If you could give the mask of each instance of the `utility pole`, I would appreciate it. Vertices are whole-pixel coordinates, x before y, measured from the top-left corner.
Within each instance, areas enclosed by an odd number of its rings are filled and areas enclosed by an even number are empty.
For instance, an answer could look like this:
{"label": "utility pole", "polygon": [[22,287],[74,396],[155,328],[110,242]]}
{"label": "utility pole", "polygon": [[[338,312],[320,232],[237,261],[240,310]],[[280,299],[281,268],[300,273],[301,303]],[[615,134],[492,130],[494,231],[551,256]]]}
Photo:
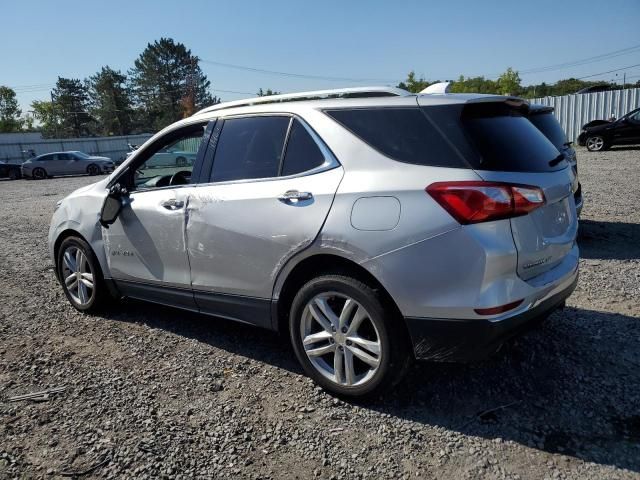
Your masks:
{"label": "utility pole", "polygon": [[54,123],[56,137],[59,138],[58,126],[58,122],[56,117],[55,108],[55,104],[52,90],[50,94],[52,110],[52,115]]}

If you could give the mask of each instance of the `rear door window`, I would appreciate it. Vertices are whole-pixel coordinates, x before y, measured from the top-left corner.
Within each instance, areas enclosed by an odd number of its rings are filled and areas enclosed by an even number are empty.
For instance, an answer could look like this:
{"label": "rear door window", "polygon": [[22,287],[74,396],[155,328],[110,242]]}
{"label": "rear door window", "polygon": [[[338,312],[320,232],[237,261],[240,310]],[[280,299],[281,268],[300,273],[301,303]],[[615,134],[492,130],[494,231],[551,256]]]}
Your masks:
{"label": "rear door window", "polygon": [[317,144],[300,121],[294,119],[290,132],[281,174],[282,176],[292,175],[308,171],[318,167],[324,164],[325,160],[324,156]]}
{"label": "rear door window", "polygon": [[291,117],[285,116],[258,116],[254,117],[234,118],[225,120],[219,139],[214,158],[212,176],[212,181],[217,182],[250,179],[277,177],[279,172],[285,140]]}

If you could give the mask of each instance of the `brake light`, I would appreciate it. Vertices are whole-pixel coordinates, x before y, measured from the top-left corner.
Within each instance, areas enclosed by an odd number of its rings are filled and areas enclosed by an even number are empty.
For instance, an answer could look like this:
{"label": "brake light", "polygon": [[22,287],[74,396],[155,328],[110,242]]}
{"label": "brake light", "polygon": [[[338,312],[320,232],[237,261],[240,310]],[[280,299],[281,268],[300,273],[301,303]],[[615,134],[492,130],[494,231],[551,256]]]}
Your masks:
{"label": "brake light", "polygon": [[543,205],[545,201],[544,193],[540,188],[533,186],[496,182],[474,181],[459,181],[455,182],[437,182],[430,185],[425,189],[427,193],[461,224],[470,224],[509,218],[524,215]]}

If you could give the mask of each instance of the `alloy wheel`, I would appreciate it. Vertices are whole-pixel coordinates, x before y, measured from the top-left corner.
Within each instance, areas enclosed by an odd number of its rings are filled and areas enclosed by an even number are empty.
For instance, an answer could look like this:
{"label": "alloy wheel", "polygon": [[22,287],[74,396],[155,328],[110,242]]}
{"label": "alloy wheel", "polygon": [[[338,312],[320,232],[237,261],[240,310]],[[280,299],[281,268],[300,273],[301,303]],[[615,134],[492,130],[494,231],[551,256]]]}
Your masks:
{"label": "alloy wheel", "polygon": [[89,304],[94,294],[94,276],[87,258],[85,254],[79,247],[71,245],[64,251],[62,263],[62,277],[65,288],[74,302],[80,306],[85,306]]}
{"label": "alloy wheel", "polygon": [[94,165],[90,165],[88,168],[88,174],[91,175],[97,175],[99,172],[98,168]]}
{"label": "alloy wheel", "polygon": [[604,139],[601,137],[597,136],[595,137],[589,137],[587,140],[587,146],[588,150],[594,151],[598,151],[603,149],[604,145]]}
{"label": "alloy wheel", "polygon": [[37,169],[33,170],[32,177],[38,180],[40,180],[46,178],[46,172],[41,168],[35,168]]}
{"label": "alloy wheel", "polygon": [[380,366],[383,353],[379,333],[367,310],[355,300],[344,294],[335,292],[317,294],[305,305],[300,326],[300,333],[305,354],[314,368],[327,379],[341,386],[355,386],[364,384],[372,378]]}

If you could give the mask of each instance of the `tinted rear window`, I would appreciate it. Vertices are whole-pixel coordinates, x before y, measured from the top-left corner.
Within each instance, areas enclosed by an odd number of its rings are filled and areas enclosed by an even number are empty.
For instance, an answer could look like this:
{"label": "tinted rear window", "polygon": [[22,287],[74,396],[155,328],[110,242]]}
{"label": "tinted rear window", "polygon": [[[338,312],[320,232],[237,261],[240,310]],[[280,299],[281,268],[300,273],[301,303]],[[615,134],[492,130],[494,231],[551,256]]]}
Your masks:
{"label": "tinted rear window", "polygon": [[324,163],[325,159],[320,149],[313,139],[302,124],[298,120],[294,119],[286,149],[282,170],[282,175],[287,176],[311,170],[320,166]]}
{"label": "tinted rear window", "polygon": [[567,164],[559,159],[559,151],[529,120],[520,109],[511,107],[506,103],[492,102],[466,105],[462,113],[462,122],[463,128],[480,156],[479,163],[475,164],[477,169],[484,170],[522,172],[544,172],[565,168]]}
{"label": "tinted rear window", "polygon": [[549,113],[537,114],[533,114],[529,116],[529,120],[553,143],[555,147],[559,149],[564,147],[567,141],[566,135],[560,124],[553,114],[550,111]]}
{"label": "tinted rear window", "polygon": [[448,141],[429,120],[420,109],[421,108],[374,108],[343,110],[330,110],[325,112],[372,147],[394,160],[413,164],[435,166],[463,168],[468,166]]}

